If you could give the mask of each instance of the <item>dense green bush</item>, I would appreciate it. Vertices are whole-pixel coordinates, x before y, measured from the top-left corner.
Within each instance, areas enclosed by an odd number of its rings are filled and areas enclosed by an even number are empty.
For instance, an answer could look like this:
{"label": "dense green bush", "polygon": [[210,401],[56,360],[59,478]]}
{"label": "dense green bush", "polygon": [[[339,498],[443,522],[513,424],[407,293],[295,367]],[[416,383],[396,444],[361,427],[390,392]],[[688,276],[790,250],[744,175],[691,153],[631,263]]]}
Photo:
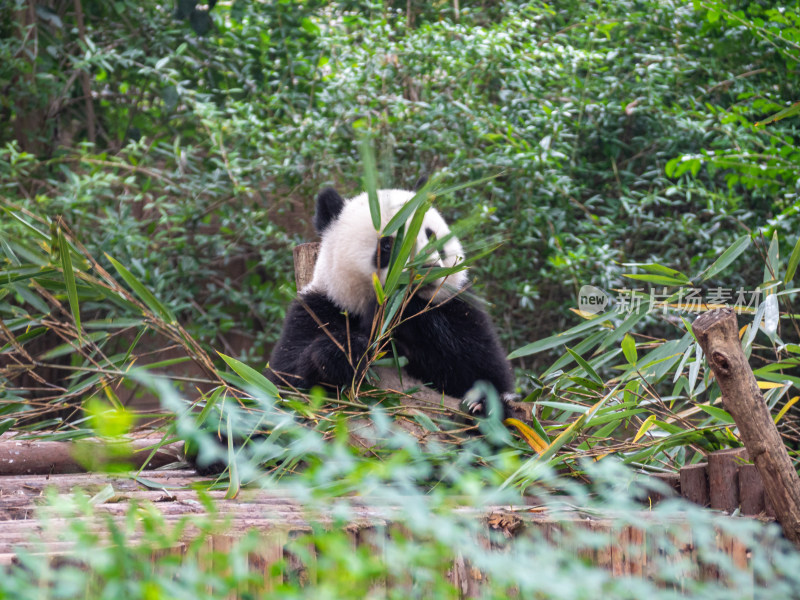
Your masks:
{"label": "dense green bush", "polygon": [[[787,234],[797,223],[796,119],[786,118],[757,129],[753,124],[786,107],[797,87],[797,13],[748,4],[743,12],[719,3],[617,2],[598,6],[572,1],[556,8],[536,2],[506,3],[487,12],[480,2],[442,5],[342,3],[236,3],[211,9],[212,27],[199,18],[180,19],[159,3],[81,2],[83,34],[73,7],[39,8],[25,19],[26,1],[2,8],[6,36],[0,46],[3,118],[15,125],[0,134],[2,194],[41,214],[61,215],[96,256],[107,252],[131,267],[204,340],[256,358],[275,337],[291,287],[290,245],[310,233],[307,225],[311,198],[320,185],[335,183],[348,194],[359,191],[361,167],[354,139],[365,130],[376,140],[383,186],[410,186],[420,173],[435,170],[456,182],[502,172],[494,182],[441,201],[451,219],[466,215],[475,206],[487,207],[486,224],[474,237],[500,232],[507,245],[475,269],[479,289],[490,299],[509,349],[552,332],[570,322],[564,309],[584,282],[607,287],[624,285],[618,263],[654,260],[687,272],[712,260],[747,228],[757,229],[770,219]],[[745,267],[729,284],[745,282],[753,274]]]}

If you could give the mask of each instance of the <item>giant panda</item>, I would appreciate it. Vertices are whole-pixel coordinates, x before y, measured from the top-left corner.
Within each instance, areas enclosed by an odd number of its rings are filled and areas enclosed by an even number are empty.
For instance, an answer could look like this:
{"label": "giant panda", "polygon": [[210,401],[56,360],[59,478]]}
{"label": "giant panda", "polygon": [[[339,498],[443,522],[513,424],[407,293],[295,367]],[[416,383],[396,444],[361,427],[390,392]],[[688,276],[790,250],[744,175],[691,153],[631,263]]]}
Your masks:
{"label": "giant panda", "polygon": [[[322,239],[311,282],[300,290],[288,308],[281,335],[269,362],[268,378],[278,385],[307,388],[320,384],[340,387],[351,385],[362,375],[372,352],[370,334],[377,304],[373,280],[373,273],[385,284],[394,238],[381,236],[373,224],[366,192],[346,200],[335,189],[327,188],[318,194],[313,224]],[[514,380],[512,370],[488,315],[466,292],[469,282],[466,270],[461,270],[418,289],[405,304],[401,320],[392,333],[395,349],[407,359],[406,372],[439,392],[463,399],[478,381],[492,384],[502,400],[513,395]],[[415,244],[417,253],[431,240],[439,239],[438,249],[427,257],[426,266],[453,267],[465,258],[462,246],[439,213],[431,207],[424,216]],[[376,192],[380,204],[381,230],[416,193],[410,191],[391,189]],[[486,393],[470,393],[465,407],[474,414],[487,413]]]}

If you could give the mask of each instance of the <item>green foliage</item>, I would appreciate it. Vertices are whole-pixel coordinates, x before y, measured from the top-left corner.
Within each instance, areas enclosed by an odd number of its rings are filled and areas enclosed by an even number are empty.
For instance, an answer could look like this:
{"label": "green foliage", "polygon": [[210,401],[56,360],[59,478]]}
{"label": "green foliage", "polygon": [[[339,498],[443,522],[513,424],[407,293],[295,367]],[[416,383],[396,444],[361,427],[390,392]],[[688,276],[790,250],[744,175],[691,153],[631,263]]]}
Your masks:
{"label": "green foliage", "polygon": [[[476,503],[519,502],[519,493],[569,492],[590,509],[635,509],[612,454],[642,471],[671,470],[738,441],[680,304],[690,286],[758,287],[764,298],[743,315],[743,348],[758,358],[756,373],[776,420],[785,425],[796,408],[800,354],[792,288],[800,258],[797,99],[800,43],[797,8],[707,1],[560,2],[450,3],[290,2],[177,3],[83,0],[49,8],[18,0],[0,5],[0,119],[11,126],[0,130],[0,368],[0,430],[61,427],[50,439],[87,437],[98,433],[76,410],[67,424],[50,409],[86,404],[96,416],[106,409],[95,397],[102,390],[120,415],[115,385],[152,386],[178,416],[167,432],[195,442],[209,457],[231,460],[229,495],[243,483],[286,486],[327,509],[348,493],[402,500],[409,536],[385,540],[384,555],[342,551],[347,538],[337,529],[317,529],[295,547],[298,553],[312,540],[321,553],[312,587],[300,593],[290,581],[272,595],[370,593],[373,581],[385,578],[389,597],[456,596],[443,568],[460,551],[489,574],[489,596],[504,597],[510,585],[534,597],[673,597],[676,587],[691,595],[726,598],[753,582],[715,554],[715,528],[725,527],[754,548],[763,532],[753,523],[691,514],[700,551],[730,578],[721,589],[685,572],[678,547],[652,559],[662,581],[618,579],[574,557],[594,542],[578,533],[563,546],[535,536],[506,553],[477,550],[472,522],[447,509],[454,496]],[[480,223],[470,265],[477,289],[492,301],[494,314],[538,413],[520,438],[488,421],[470,443],[422,446],[392,424],[412,420],[431,433],[454,424],[408,412],[393,396],[365,388],[336,398],[276,393],[257,370],[276,337],[293,288],[289,247],[306,236],[312,195],[324,184],[335,184],[346,194],[383,187],[405,187],[431,171],[450,192],[436,199],[448,217]],[[72,530],[88,566],[59,572],[32,554],[0,580],[1,593],[14,598],[39,597],[57,580],[84,597],[209,597],[230,594],[253,576],[237,567],[249,549],[247,542],[219,561],[233,576],[205,572],[198,553],[150,567],[147,553],[158,545],[130,544],[133,532],[120,529],[106,552],[84,531]],[[631,285],[666,289],[657,312],[644,291],[629,313],[610,312],[576,324],[567,310],[583,283],[610,290]],[[798,587],[796,557],[779,549],[754,565],[759,594],[787,597]],[[348,444],[347,426],[364,417],[384,443],[368,457]],[[405,281],[398,266],[382,293],[387,321],[398,312]],[[243,432],[244,446],[209,444],[197,422],[229,435]],[[9,383],[32,365],[56,369],[57,377],[45,382]],[[552,474],[553,467],[590,475],[597,495]],[[177,534],[161,523],[142,521],[166,547]],[[365,168],[358,140],[372,140],[376,159]],[[183,393],[134,368],[165,371]],[[408,217],[438,193],[427,186],[409,209]],[[192,359],[201,375],[177,373],[176,362]],[[499,237],[506,245],[484,259]],[[659,530],[665,545],[677,531]],[[170,347],[181,355],[153,356]]]}
{"label": "green foliage", "polygon": [[[360,190],[362,169],[356,142],[363,132],[377,143],[378,186],[409,187],[421,172],[439,171],[444,181],[472,180],[504,170],[503,176],[444,201],[447,216],[460,218],[476,207],[495,209],[479,236],[503,235],[507,245],[473,269],[478,288],[491,302],[509,349],[567,326],[564,298],[574,297],[583,282],[606,288],[623,285],[621,263],[658,261],[682,272],[706,265],[737,237],[773,217],[769,227],[788,232],[797,227],[796,122],[789,107],[797,101],[797,11],[749,5],[742,11],[720,2],[617,2],[601,5],[512,2],[488,9],[478,3],[420,5],[316,2],[263,4],[243,2],[205,7],[179,1],[173,10],[157,3],[81,2],[86,33],[77,32],[75,11],[41,11],[34,30],[9,4],[4,10],[6,34],[0,46],[3,120],[16,125],[0,134],[0,188],[38,214],[61,215],[75,232],[98,232],[85,240],[94,256],[106,252],[124,264],[201,340],[254,360],[275,339],[291,288],[289,246],[308,231],[310,201],[319,186],[331,182],[350,194]],[[214,24],[201,32],[190,17],[198,10]],[[84,94],[85,78],[92,93],[91,111]],[[737,284],[751,275],[745,269],[731,280]],[[21,131],[30,120],[45,125]]]}

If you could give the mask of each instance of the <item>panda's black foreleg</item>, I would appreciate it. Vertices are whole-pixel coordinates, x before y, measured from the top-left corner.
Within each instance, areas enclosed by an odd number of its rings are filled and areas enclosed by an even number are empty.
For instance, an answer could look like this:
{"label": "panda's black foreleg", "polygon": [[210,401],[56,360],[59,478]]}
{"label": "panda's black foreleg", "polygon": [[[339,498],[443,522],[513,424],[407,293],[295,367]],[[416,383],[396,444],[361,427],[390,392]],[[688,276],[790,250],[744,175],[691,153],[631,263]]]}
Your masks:
{"label": "panda's black foreleg", "polygon": [[313,340],[303,352],[299,364],[305,371],[302,375],[306,381],[323,383],[336,386],[344,386],[351,385],[362,377],[368,365],[366,355],[369,344],[369,337],[359,332],[350,332],[349,336],[335,336],[336,341],[327,335],[322,335]]}
{"label": "panda's black foreleg", "polygon": [[409,362],[407,369],[410,374],[448,395],[463,399],[466,411],[477,416],[491,416],[496,413],[502,420],[506,415],[506,406],[509,399],[513,399],[514,381],[512,368],[505,355],[488,314],[479,307],[457,296],[439,305],[427,306],[423,300],[412,298],[404,315],[407,319],[395,330],[395,336]]}

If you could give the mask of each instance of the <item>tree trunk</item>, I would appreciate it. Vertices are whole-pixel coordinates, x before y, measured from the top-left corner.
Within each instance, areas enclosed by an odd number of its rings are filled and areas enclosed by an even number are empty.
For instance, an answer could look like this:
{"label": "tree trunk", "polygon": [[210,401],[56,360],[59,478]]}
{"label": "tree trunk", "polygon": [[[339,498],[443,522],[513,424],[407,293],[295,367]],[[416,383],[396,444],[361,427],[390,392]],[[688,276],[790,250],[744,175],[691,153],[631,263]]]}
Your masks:
{"label": "tree trunk", "polygon": [[707,312],[694,321],[692,328],[715,375],[722,393],[725,408],[734,418],[748,453],[762,477],[766,494],[774,508],[776,516],[782,527],[785,535],[796,547],[800,548],[800,481],[781,438],[768,410],[753,373],[742,350],[738,334],[737,319],[733,310],[727,308]]}

